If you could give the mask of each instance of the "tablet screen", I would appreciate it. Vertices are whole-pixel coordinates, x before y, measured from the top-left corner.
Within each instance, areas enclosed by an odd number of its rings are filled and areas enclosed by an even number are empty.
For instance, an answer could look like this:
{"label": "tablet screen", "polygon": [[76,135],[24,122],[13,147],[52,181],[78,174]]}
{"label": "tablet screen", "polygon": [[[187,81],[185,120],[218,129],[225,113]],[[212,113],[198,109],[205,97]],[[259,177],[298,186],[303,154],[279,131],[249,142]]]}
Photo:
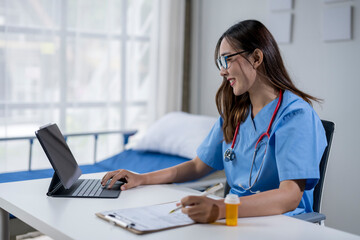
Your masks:
{"label": "tablet screen", "polygon": [[68,189],[74,184],[81,175],[81,171],[62,134],[60,130],[56,124],[53,124],[40,129],[35,133],[52,166],[58,175],[63,186]]}

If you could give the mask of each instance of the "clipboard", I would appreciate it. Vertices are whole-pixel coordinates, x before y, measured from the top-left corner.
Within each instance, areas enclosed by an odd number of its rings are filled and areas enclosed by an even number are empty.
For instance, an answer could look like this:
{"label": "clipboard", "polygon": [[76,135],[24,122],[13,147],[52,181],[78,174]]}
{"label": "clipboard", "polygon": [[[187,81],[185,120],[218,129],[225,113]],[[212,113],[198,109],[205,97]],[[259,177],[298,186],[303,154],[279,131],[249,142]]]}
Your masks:
{"label": "clipboard", "polygon": [[107,211],[100,212],[94,214],[102,219],[107,221],[115,225],[125,229],[133,233],[141,235],[142,234],[155,232],[194,224],[195,222],[185,214],[180,211],[173,213],[169,213],[172,209],[176,208],[176,202],[170,202],[172,203],[167,203],[148,206],[143,207],[122,209]]}

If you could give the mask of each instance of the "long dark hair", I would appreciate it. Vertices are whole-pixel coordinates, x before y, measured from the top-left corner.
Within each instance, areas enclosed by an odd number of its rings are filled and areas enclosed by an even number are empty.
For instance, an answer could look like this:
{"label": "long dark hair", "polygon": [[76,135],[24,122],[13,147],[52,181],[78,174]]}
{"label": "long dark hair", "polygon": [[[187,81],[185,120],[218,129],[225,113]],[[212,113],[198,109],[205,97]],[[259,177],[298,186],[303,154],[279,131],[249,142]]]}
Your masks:
{"label": "long dark hair", "polygon": [[[303,92],[296,88],[289,76],[285,67],[277,44],[274,38],[267,28],[260,22],[256,20],[245,20],[230,27],[218,40],[215,50],[215,62],[219,55],[219,51],[220,45],[223,39],[226,39],[234,50],[238,51],[243,50],[250,54],[256,49],[260,49],[263,53],[263,72],[259,72],[261,70],[257,70],[259,74],[265,77],[273,87],[278,90],[288,90],[299,96],[311,105],[311,101],[315,101],[320,102],[321,100]],[[230,143],[234,135],[238,121],[243,122],[249,113],[250,99],[248,92],[245,93],[239,96],[234,96],[232,88],[224,76],[223,81],[216,94],[216,103],[218,111],[224,120],[223,125],[224,140],[228,143]]]}

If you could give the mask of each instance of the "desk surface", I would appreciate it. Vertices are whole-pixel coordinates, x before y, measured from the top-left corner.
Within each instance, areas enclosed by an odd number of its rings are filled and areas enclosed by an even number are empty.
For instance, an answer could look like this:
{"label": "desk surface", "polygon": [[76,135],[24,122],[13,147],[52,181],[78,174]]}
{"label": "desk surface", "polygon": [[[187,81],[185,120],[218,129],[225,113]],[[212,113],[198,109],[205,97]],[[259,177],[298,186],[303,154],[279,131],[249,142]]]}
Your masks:
{"label": "desk surface", "polygon": [[[154,239],[210,239],[236,239],[240,236],[245,239],[317,239],[355,239],[360,240],[360,236],[350,234],[281,215],[265,217],[245,218],[239,219],[237,227],[226,227],[223,220],[213,224],[198,224],[139,236],[107,222],[95,216],[97,212],[122,208],[137,207],[172,201],[176,201],[189,194],[200,194],[196,191],[176,185],[159,185],[143,186],[121,192],[118,199],[96,199],[56,198],[45,196],[51,179],[43,179],[20,182],[6,183],[0,184],[0,208],[16,216],[23,221],[47,235],[55,239]],[[88,178],[101,178],[103,173],[83,175]]]}

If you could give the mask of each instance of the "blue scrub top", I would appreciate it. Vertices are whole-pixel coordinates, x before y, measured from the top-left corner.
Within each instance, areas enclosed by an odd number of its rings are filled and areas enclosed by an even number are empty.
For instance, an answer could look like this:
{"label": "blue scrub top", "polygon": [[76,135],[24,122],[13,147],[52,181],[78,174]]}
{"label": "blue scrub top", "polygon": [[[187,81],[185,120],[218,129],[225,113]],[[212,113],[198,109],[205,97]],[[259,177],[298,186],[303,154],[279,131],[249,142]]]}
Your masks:
{"label": "blue scrub top", "polygon": [[[224,162],[224,152],[231,147],[231,143],[227,144],[224,140],[222,128],[223,120],[220,116],[208,135],[197,150],[198,157],[205,163],[211,167],[218,170],[225,169],[227,180],[231,188],[231,193],[236,194],[241,197],[253,194],[257,191],[265,191],[278,188],[281,181],[287,180],[306,179],[306,184],[304,193],[301,201],[297,209],[285,214],[290,216],[306,212],[312,212],[313,198],[313,190],[319,179],[319,164],[327,143],[325,132],[321,121],[316,113],[310,105],[301,98],[289,91],[284,91],[282,102],[279,109],[270,131],[270,138],[265,137],[260,143],[259,150],[256,155],[253,168],[251,185],[259,172],[259,178],[251,190],[244,191],[239,185],[240,184],[246,189],[249,185],[249,177],[256,143],[259,138],[267,129],[272,116],[278,102],[278,98],[268,104],[252,119],[251,114],[248,114],[247,118],[240,126],[238,135],[235,142],[234,151],[237,157],[232,161]],[[264,157],[264,162],[261,171],[259,170]]]}

